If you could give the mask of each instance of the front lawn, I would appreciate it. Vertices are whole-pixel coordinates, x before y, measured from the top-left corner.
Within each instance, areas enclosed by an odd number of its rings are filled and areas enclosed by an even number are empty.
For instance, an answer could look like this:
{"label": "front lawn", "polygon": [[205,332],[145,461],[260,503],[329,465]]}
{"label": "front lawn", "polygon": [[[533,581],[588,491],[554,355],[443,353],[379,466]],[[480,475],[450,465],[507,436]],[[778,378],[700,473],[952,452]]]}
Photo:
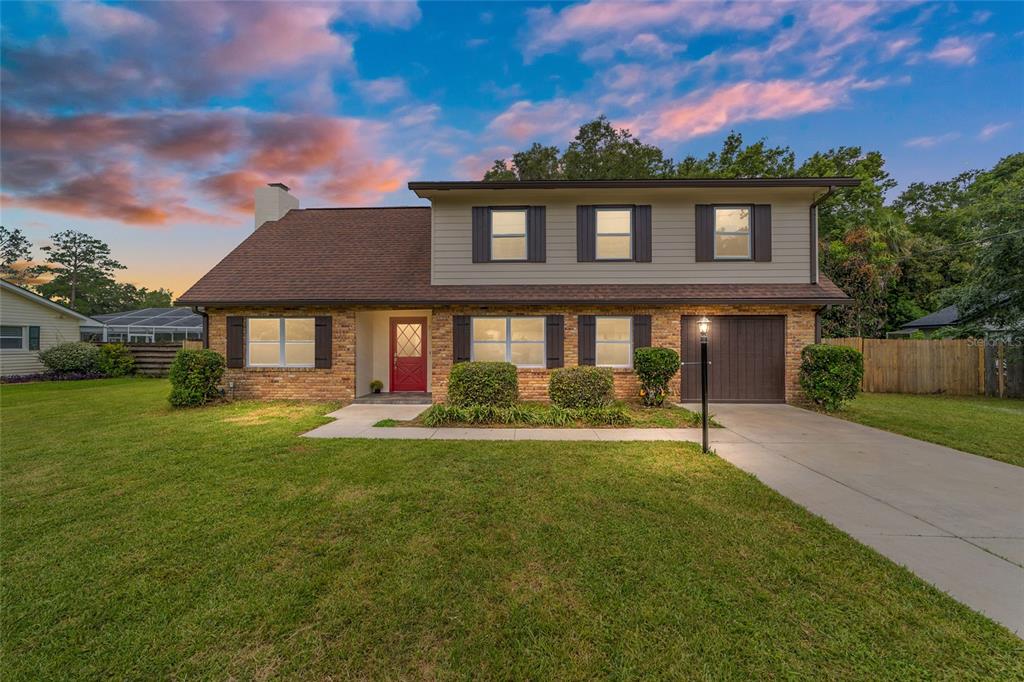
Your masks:
{"label": "front lawn", "polygon": [[979,396],[959,396],[880,394],[865,393],[860,395],[844,409],[834,415],[856,422],[1024,467],[1024,445],[1020,434],[1024,434],[1024,400],[992,398]]}
{"label": "front lawn", "polygon": [[5,680],[105,678],[506,679],[660,678],[761,679],[1019,678],[1024,675],[1023,642],[729,465],[680,443],[462,442],[300,439],[296,435],[324,422],[329,405],[241,403],[174,412],[166,404],[167,382],[156,380],[104,380],[1,387],[0,630]]}

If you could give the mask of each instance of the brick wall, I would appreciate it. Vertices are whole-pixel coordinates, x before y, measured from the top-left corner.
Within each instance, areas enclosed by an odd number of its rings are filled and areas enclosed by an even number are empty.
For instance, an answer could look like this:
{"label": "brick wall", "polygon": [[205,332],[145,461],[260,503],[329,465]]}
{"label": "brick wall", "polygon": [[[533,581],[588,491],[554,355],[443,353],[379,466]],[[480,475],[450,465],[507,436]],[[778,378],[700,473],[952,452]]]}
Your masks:
{"label": "brick wall", "polygon": [[311,317],[322,315],[332,315],[332,367],[328,369],[302,368],[230,368],[225,371],[224,383],[229,395],[238,398],[306,400],[331,400],[352,401],[355,393],[355,308],[306,307],[277,307],[271,308],[209,309],[209,348],[226,356],[226,317],[236,315],[247,317]]}
{"label": "brick wall", "polygon": [[[447,378],[452,362],[452,318],[456,315],[502,316],[559,314],[565,317],[565,366],[578,365],[578,315],[652,315],[652,345],[680,350],[681,315],[786,315],[785,395],[788,403],[800,400],[799,375],[800,352],[804,346],[814,342],[814,306],[720,305],[711,306],[490,306],[486,307],[458,306],[435,308],[432,317],[431,342],[433,347],[432,388],[434,401],[443,401],[447,393]],[[521,368],[519,375],[521,397],[527,400],[546,400],[550,371]],[[639,386],[635,374],[630,370],[614,370],[616,397],[630,398],[638,395]],[[678,395],[678,380],[670,383],[672,393]]]}
{"label": "brick wall", "polygon": [[[787,402],[800,399],[798,379],[801,348],[814,341],[814,306],[713,306],[450,306],[434,308],[429,333],[432,355],[431,388],[435,401],[443,401],[447,393],[448,374],[452,364],[452,319],[454,315],[538,315],[559,314],[565,317],[565,366],[577,365],[578,357],[578,315],[652,315],[652,345],[680,349],[680,319],[682,315],[786,315],[785,389]],[[355,313],[365,307],[279,307],[210,309],[210,348],[222,354],[226,353],[226,317],[230,315],[279,317],[283,316],[304,317],[331,315],[333,319],[333,355],[331,369],[240,368],[227,370],[224,384],[234,383],[233,393],[236,398],[326,400],[351,401],[355,395]],[[522,369],[519,374],[521,396],[527,400],[547,400],[548,370]],[[616,396],[622,398],[636,397],[639,386],[632,370],[614,370]],[[671,383],[672,392],[678,393],[678,380]]]}

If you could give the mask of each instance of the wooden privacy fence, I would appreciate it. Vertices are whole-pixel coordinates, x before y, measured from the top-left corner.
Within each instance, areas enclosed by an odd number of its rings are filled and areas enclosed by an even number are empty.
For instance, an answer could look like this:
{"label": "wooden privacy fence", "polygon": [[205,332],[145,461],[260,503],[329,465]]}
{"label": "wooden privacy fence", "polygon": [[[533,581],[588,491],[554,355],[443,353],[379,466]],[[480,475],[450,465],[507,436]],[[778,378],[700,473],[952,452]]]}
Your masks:
{"label": "wooden privacy fence", "polygon": [[[136,373],[148,376],[165,376],[178,351],[183,348],[203,348],[203,342],[199,340],[187,340],[178,342],[158,343],[124,343],[125,348],[131,353],[135,360]],[[103,342],[96,342],[99,346]]]}
{"label": "wooden privacy fence", "polygon": [[847,338],[824,339],[822,343],[852,347],[864,355],[864,376],[861,387],[862,391],[918,394],[985,395],[1005,397],[1024,397],[1024,348],[1018,345],[1001,342],[991,342],[979,339],[871,339],[853,337]]}

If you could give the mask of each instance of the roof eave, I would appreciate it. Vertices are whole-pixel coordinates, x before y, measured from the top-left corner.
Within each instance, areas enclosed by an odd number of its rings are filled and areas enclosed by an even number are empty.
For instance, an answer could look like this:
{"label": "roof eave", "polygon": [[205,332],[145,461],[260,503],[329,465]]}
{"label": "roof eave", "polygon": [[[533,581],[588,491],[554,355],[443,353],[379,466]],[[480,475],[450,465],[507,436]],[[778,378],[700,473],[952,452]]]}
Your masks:
{"label": "roof eave", "polygon": [[520,298],[498,299],[484,299],[469,297],[456,299],[310,299],[276,300],[257,299],[247,300],[177,300],[174,305],[211,308],[250,307],[343,306],[362,305],[415,306],[437,307],[455,305],[515,305],[524,306],[557,305],[773,305],[848,305],[853,301],[848,297],[807,297],[745,298],[741,297],[723,298],[666,297],[662,298],[637,297],[598,301],[560,298],[524,300]]}
{"label": "roof eave", "polygon": [[605,180],[560,180],[488,182],[484,181],[410,181],[407,186],[421,198],[426,198],[422,192],[460,190],[493,190],[619,188],[627,189],[714,188],[784,188],[788,187],[825,188],[854,187],[860,184],[860,179],[849,177],[826,177],[800,178],[705,178],[671,179]]}

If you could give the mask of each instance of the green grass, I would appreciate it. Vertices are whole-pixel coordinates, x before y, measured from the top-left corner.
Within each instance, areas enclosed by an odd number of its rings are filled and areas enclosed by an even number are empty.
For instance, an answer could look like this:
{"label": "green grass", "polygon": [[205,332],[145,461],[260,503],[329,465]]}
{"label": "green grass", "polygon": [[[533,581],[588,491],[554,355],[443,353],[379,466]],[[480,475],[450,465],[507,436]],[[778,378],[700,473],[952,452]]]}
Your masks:
{"label": "green grass", "polygon": [[844,409],[834,415],[856,422],[1024,467],[1024,445],[1022,439],[1024,432],[1024,400],[980,397],[890,394],[865,394],[860,395]]}
{"label": "green grass", "polygon": [[391,418],[387,418],[378,421],[372,425],[375,427],[394,427],[399,425],[399,421]]}
{"label": "green grass", "polygon": [[[659,407],[648,407],[625,401],[618,401],[607,407],[586,409],[562,409],[547,403],[531,402],[522,402],[508,408],[453,408],[444,404],[434,405],[413,419],[395,423],[401,426],[437,426],[527,428],[691,428],[701,426],[700,414],[669,404]],[[721,426],[712,418],[708,425],[715,427]],[[452,414],[467,415],[453,419]]]}
{"label": "green grass", "polygon": [[462,442],[300,439],[296,435],[324,422],[329,405],[242,403],[174,412],[166,405],[167,383],[155,379],[2,386],[0,630],[5,680],[105,678],[494,679],[691,678],[1011,679],[1024,677],[1024,644],[1007,631],[964,607],[721,460],[680,443]]}

